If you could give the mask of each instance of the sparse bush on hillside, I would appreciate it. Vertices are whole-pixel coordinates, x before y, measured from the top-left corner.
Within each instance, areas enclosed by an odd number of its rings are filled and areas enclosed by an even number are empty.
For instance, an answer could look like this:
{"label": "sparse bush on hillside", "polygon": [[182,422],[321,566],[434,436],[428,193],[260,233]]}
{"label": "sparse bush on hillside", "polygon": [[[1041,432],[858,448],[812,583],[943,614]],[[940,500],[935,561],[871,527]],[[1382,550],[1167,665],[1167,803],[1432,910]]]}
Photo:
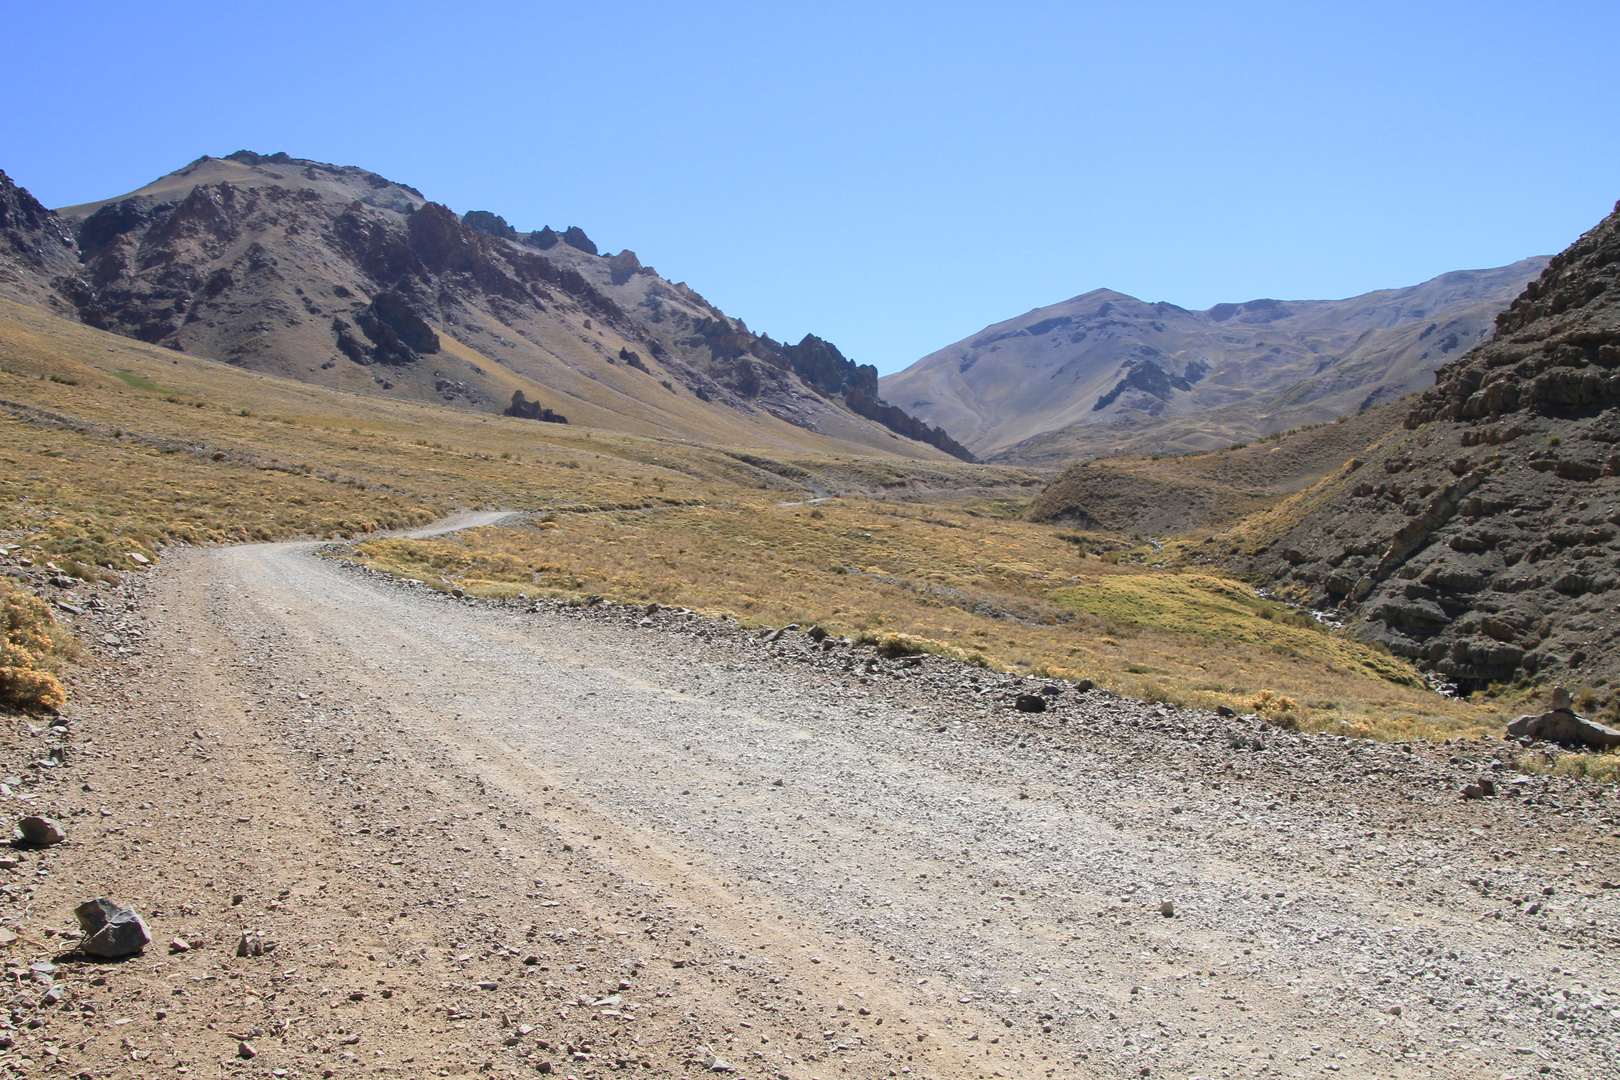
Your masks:
{"label": "sparse bush on hillside", "polygon": [[6,580],[0,579],[0,688],[0,705],[28,712],[54,712],[66,702],[66,693],[61,683],[50,669],[74,652],[73,640],[55,622],[45,601],[17,590]]}

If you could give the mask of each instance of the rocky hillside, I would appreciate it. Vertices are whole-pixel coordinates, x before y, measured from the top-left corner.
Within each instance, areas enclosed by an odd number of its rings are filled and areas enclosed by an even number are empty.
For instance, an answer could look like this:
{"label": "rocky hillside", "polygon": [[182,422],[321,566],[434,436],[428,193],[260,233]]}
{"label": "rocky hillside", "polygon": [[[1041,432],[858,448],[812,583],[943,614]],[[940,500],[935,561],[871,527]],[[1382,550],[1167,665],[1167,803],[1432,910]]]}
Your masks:
{"label": "rocky hillside", "polygon": [[78,260],[73,232],[63,220],[42,205],[25,189],[19,187],[0,170],[0,295],[37,306],[48,306],[61,313],[67,306],[54,289],[53,282],[78,270]]}
{"label": "rocky hillside", "polygon": [[1189,455],[1118,455],[1080,462],[1068,468],[1031,503],[1024,516],[1030,520],[1116,533],[1183,534],[1230,522],[1323,480],[1400,423],[1405,411],[1395,403],[1375,407],[1337,421],[1279,435],[1252,443]]}
{"label": "rocky hillside", "polygon": [[1112,290],[1098,290],[992,326],[882,380],[883,393],[903,409],[948,428],[977,455],[1046,465],[1118,449],[1176,451],[1208,449],[1330,419],[1401,397],[1429,385],[1432,371],[1486,337],[1493,318],[1547,263],[1539,257],[1492,270],[1452,272],[1416,286],[1332,301],[1257,300],[1192,312],[1168,303],[1148,303]]}
{"label": "rocky hillside", "polygon": [[813,336],[795,347],[777,343],[712,307],[685,285],[665,281],[628,251],[605,257],[579,227],[520,234],[493,212],[458,215],[415,190],[362,169],[242,151],[221,159],[205,157],[127,196],[50,213],[17,189],[25,242],[0,257],[29,288],[12,291],[27,302],[56,297],[88,325],[236,365],[347,389],[444,402],[490,411],[707,440],[852,447],[928,456],[936,451],[968,456],[948,435],[878,401],[875,369],[857,366]]}
{"label": "rocky hillside", "polygon": [[1470,688],[1527,678],[1590,686],[1611,697],[1620,687],[1620,627],[1613,615],[1620,568],[1620,225],[1620,208],[1558,257],[1497,319],[1495,336],[1437,373],[1435,386],[1415,400],[1403,427],[1311,495],[1305,515],[1282,523],[1275,542],[1261,558],[1260,569],[1292,585],[1313,603],[1339,606],[1368,634]]}

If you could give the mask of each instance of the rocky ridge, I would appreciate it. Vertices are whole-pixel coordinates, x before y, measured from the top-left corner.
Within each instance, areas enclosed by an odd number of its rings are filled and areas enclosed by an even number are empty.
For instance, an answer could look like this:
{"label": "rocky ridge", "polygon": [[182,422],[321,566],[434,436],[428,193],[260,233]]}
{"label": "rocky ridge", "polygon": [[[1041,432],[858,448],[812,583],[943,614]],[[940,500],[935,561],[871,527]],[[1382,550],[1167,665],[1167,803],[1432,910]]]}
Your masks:
{"label": "rocky ridge", "polygon": [[4,172],[0,170],[0,294],[22,302],[49,307],[61,314],[68,307],[54,289],[53,281],[78,271],[76,243],[72,231],[62,219],[39,203],[27,190],[17,186]]}
{"label": "rocky ridge", "polygon": [[1620,328],[1620,291],[1614,287],[1620,259],[1620,208],[1552,261],[1497,320],[1495,336],[1437,372],[1435,385],[1416,400],[1401,428],[1344,469],[1313,497],[1318,506],[1285,529],[1258,562],[1256,570],[1291,584],[1314,605],[1337,605],[1368,635],[1469,689],[1519,680],[1553,681],[1588,687],[1611,701],[1620,689],[1620,649],[1613,591],[1620,582]]}
{"label": "rocky ridge", "polygon": [[1547,264],[1543,257],[1489,270],[1456,271],[1408,288],[1382,290],[1342,300],[1255,300],[1196,311],[1101,289],[1006,320],[934,353],[880,382],[885,394],[903,409],[948,428],[976,454],[1000,460],[1052,465],[1118,449],[1159,452],[1209,449],[1310,423],[1319,423],[1404,396],[1428,385],[1430,372],[1486,337],[1494,316]]}
{"label": "rocky ridge", "polygon": [[[519,234],[495,214],[477,210],[462,217],[405,186],[362,169],[242,150],[223,159],[204,158],[128,196],[50,213],[23,193],[11,200],[28,209],[31,233],[76,239],[56,242],[49,267],[34,258],[21,299],[67,306],[85,324],[232,364],[327,385],[501,411],[519,390],[542,408],[589,423],[688,436],[724,437],[740,417],[768,417],[826,437],[902,453],[916,453],[909,440],[965,457],[949,436],[877,401],[875,370],[855,365],[815,338],[790,347],[753,333],[684,286],[665,282],[628,252],[603,257],[580,228]],[[666,302],[632,306],[651,292]],[[0,262],[24,265],[23,253]]]}

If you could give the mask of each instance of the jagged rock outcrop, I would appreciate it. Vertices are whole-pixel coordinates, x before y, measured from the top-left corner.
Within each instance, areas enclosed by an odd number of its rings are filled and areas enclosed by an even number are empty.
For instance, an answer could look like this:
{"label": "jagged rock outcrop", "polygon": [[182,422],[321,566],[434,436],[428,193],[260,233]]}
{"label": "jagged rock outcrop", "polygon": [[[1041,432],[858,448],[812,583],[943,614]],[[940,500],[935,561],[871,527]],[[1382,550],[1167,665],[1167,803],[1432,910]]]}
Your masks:
{"label": "jagged rock outcrop", "polygon": [[689,287],[663,280],[628,248],[605,258],[580,227],[521,234],[500,216],[480,209],[460,216],[409,187],[355,168],[242,150],[223,159],[204,157],[128,196],[52,213],[7,180],[0,188],[0,283],[27,303],[48,304],[97,328],[263,371],[353,389],[496,410],[512,396],[513,378],[559,402],[583,422],[686,437],[730,439],[753,427],[774,444],[800,439],[779,429],[780,420],[817,435],[884,452],[916,452],[901,437],[956,453],[949,438],[876,399],[875,374],[835,355],[818,388],[801,376],[787,349],[716,309]]}
{"label": "jagged rock outcrop", "polygon": [[1320,506],[1288,529],[1261,559],[1259,568],[1318,605],[1338,606],[1367,635],[1470,689],[1519,680],[1581,683],[1612,695],[1620,686],[1620,622],[1612,618],[1620,584],[1620,273],[1620,211],[1615,212],[1556,258],[1497,319],[1495,336],[1437,372],[1435,385],[1415,400],[1403,427],[1345,470],[1320,495]]}
{"label": "jagged rock outcrop", "polygon": [[570,226],[562,235],[562,242],[572,247],[591,255],[599,254],[597,247],[579,226]]}
{"label": "jagged rock outcrop", "polygon": [[17,186],[4,172],[0,170],[0,294],[25,302],[63,307],[55,289],[55,280],[78,271],[78,250],[72,227],[57,214],[41,205],[26,189]]}
{"label": "jagged rock outcrop", "polygon": [[834,397],[840,396],[851,410],[909,438],[932,445],[964,461],[975,461],[973,455],[953,439],[941,428],[933,427],[880,399],[878,374],[875,366],[858,364],[844,357],[835,346],[813,335],[806,335],[797,345],[780,347],[796,374],[820,393]]}
{"label": "jagged rock outcrop", "polygon": [[517,230],[508,224],[504,218],[489,211],[476,210],[468,212],[461,217],[464,224],[487,235],[498,238],[515,240],[519,238]]}
{"label": "jagged rock outcrop", "polygon": [[558,424],[568,424],[567,417],[547,407],[543,407],[537,402],[527,400],[523,391],[519,390],[513,393],[510,404],[504,411],[504,415]]}

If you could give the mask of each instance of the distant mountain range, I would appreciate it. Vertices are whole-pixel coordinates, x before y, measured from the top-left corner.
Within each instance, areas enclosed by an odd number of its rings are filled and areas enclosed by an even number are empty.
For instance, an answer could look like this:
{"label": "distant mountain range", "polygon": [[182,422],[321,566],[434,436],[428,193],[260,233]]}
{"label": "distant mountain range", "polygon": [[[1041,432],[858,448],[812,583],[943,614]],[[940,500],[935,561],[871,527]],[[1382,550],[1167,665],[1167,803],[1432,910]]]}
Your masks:
{"label": "distant mountain range", "polygon": [[485,411],[702,440],[971,459],[947,434],[879,400],[876,368],[851,362],[830,343],[810,335],[794,346],[754,333],[684,284],[665,280],[628,250],[605,256],[579,227],[520,233],[489,210],[458,215],[415,189],[359,168],[241,150],[224,158],[204,157],[127,195],[52,212],[0,172],[0,295],[46,307],[95,327],[251,369],[358,391],[436,401]]}
{"label": "distant mountain range", "polygon": [[1343,300],[1256,300],[1193,311],[1102,289],[991,326],[880,380],[882,394],[897,407],[945,429],[981,458],[1045,465],[1116,450],[1146,451],[1208,449],[1309,423],[1326,421],[1430,386],[1434,371],[1488,336],[1494,318],[1549,262],[1539,256],[1494,269],[1451,272],[1410,288],[1382,290]]}

